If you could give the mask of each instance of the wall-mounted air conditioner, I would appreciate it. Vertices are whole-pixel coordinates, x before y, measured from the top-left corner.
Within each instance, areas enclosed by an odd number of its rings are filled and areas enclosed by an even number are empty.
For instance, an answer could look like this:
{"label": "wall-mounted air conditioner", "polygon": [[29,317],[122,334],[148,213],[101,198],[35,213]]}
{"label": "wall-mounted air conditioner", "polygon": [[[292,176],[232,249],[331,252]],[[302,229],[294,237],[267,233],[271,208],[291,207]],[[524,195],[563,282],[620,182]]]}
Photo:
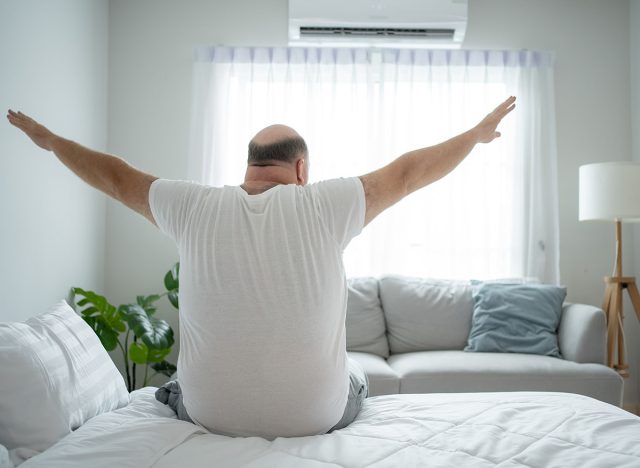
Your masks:
{"label": "wall-mounted air conditioner", "polygon": [[467,20],[467,0],[289,0],[289,45],[361,46],[370,47],[426,47],[449,48],[460,47],[465,35]]}

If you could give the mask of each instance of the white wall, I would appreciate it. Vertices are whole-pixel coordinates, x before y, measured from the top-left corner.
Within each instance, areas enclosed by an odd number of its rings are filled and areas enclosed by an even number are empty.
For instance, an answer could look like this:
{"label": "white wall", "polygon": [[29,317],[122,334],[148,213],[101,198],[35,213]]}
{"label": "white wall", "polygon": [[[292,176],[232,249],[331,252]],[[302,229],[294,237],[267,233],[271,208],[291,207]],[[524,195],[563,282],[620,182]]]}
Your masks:
{"label": "white wall", "polygon": [[0,5],[0,107],[2,114],[0,125],[0,293],[3,303],[0,313],[0,320],[20,320],[41,313],[58,300],[66,297],[70,287],[74,285],[100,289],[104,287],[105,218],[105,199],[73,176],[53,155],[38,148],[19,131],[11,126],[4,117],[8,108],[19,109],[39,119],[53,130],[96,148],[106,149],[108,0],[1,0]]}
{"label": "white wall", "polygon": [[[603,297],[603,277],[613,269],[614,238],[613,225],[578,222],[578,167],[584,163],[631,158],[630,112],[630,77],[629,0],[600,1],[596,0],[469,0],[469,23],[465,46],[471,48],[539,49],[556,51],[556,89],[560,191],[561,273],[571,301],[600,305]],[[188,1],[150,0],[112,0],[110,4],[110,73],[109,148],[145,170],[162,177],[185,178],[189,132],[192,49],[194,45],[287,45],[287,0]],[[143,219],[110,202],[107,211],[107,253],[106,290],[115,302],[132,301],[136,294],[160,291],[162,274],[178,258],[174,246]],[[632,403],[640,400],[638,389],[640,329],[628,319],[627,334],[633,377],[627,382],[625,400]],[[177,327],[177,318],[169,306],[160,312]],[[624,273],[633,274],[633,262],[627,261]],[[627,242],[627,259],[633,256],[632,242]],[[631,239],[631,232],[627,227],[624,238]]]}

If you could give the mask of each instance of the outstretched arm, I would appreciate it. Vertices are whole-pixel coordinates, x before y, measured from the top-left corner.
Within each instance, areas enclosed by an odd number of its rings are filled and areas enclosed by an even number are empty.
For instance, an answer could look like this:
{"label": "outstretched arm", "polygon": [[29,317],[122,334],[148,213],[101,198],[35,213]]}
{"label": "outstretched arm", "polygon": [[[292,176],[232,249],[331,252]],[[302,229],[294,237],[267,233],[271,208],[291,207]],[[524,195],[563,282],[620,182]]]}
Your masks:
{"label": "outstretched arm", "polygon": [[21,130],[39,146],[48,151],[53,151],[60,161],[88,184],[117,200],[139,213],[155,224],[149,205],[148,197],[151,184],[157,178],[136,169],[120,158],[107,154],[94,151],[57,135],[25,114],[9,110],[7,117],[10,123]]}
{"label": "outstretched arm", "polygon": [[366,203],[365,226],[383,211],[413,192],[443,177],[453,170],[471,151],[477,143],[488,143],[499,137],[500,133],[496,131],[498,125],[505,116],[515,108],[515,97],[510,97],[484,118],[480,123],[470,130],[437,145],[416,150],[406,153],[381,169],[360,177],[364,187]]}

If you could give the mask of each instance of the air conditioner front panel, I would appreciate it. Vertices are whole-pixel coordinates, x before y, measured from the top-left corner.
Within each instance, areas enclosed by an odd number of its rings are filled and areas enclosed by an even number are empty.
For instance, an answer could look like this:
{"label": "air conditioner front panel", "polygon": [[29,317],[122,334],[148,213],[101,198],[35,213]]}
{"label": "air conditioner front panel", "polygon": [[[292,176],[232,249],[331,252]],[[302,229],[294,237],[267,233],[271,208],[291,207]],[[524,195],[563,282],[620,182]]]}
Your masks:
{"label": "air conditioner front panel", "polygon": [[460,44],[464,37],[467,18],[467,0],[461,0],[289,0],[289,37],[292,44],[310,42],[354,43],[362,42],[387,43],[414,41],[417,46],[428,44]]}

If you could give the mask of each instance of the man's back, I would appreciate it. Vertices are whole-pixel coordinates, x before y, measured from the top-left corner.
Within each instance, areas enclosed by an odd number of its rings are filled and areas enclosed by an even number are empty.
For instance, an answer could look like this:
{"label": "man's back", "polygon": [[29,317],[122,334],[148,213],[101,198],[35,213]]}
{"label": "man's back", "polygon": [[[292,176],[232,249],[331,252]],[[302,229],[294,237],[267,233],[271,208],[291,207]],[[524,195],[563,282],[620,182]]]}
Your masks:
{"label": "man's back", "polygon": [[213,432],[237,436],[259,435],[265,437],[311,435],[325,432],[335,425],[343,414],[347,398],[348,382],[345,343],[346,282],[342,262],[342,250],[363,227],[365,205],[363,188],[358,178],[333,180],[305,186],[279,185],[258,195],[249,195],[240,187],[213,188],[190,183],[158,180],[151,186],[149,201],[157,225],[177,242],[181,260],[180,323],[181,346],[178,369],[186,410],[192,419]]}

